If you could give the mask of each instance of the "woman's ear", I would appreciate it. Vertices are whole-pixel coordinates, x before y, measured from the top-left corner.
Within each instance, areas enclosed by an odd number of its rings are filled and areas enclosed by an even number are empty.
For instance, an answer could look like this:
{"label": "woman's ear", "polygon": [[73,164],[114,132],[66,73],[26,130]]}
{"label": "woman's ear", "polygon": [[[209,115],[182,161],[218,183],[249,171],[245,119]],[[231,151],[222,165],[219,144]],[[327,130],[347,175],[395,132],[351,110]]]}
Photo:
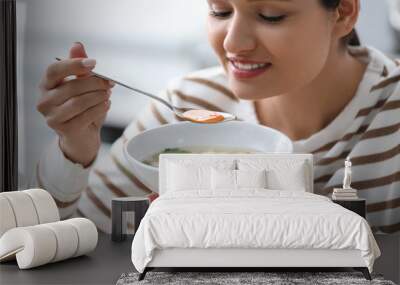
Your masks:
{"label": "woman's ear", "polygon": [[359,15],[360,7],[360,0],[341,0],[339,5],[336,11],[336,15],[335,32],[338,38],[342,38],[348,35],[353,29],[357,21]]}

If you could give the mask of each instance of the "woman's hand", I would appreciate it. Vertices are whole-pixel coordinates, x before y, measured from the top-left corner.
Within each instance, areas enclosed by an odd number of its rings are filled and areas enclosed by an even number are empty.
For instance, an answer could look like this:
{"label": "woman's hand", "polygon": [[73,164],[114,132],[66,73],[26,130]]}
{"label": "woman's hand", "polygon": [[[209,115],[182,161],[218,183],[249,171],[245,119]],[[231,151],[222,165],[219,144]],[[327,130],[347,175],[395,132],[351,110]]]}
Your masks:
{"label": "woman's hand", "polygon": [[[60,147],[67,158],[76,163],[79,163],[85,167],[91,164],[97,155],[100,145],[100,130],[103,122],[110,107],[110,101],[111,89],[114,83],[90,75],[90,72],[96,64],[95,60],[88,59],[85,51],[83,45],[76,42],[70,51],[70,58],[51,64],[47,69],[43,79],[40,84],[40,88],[42,95],[37,105],[37,109],[45,118],[49,127],[53,129],[59,136],[59,141]],[[77,76],[73,79],[67,79],[68,76]]]}

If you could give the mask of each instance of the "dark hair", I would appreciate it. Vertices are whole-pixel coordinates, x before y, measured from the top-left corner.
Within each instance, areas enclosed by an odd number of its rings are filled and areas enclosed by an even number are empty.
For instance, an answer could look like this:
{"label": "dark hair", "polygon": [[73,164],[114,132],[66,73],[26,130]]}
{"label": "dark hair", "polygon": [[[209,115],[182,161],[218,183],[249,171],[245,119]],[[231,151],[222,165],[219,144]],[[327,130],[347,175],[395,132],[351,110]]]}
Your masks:
{"label": "dark hair", "polygon": [[[355,46],[360,46],[361,44],[360,39],[355,29],[353,29],[350,33],[343,38],[344,43],[348,45]],[[326,8],[330,10],[333,10],[339,7],[341,0],[320,0],[321,4]]]}

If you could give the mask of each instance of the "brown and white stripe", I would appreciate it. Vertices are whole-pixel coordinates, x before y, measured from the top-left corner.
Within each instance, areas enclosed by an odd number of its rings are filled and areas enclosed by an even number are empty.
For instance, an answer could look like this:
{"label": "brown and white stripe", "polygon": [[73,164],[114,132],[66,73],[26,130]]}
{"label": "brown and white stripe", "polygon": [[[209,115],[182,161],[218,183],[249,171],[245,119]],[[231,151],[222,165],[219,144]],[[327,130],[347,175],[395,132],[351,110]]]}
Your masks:
{"label": "brown and white stripe", "polygon": [[[399,65],[375,50],[367,48],[352,49],[354,56],[373,62],[373,68],[368,69],[369,75],[373,74],[374,82],[364,82],[366,91],[358,102],[354,115],[348,122],[342,122],[345,131],[339,135],[328,137],[321,136],[317,143],[306,140],[303,143],[303,152],[313,153],[315,164],[315,192],[324,195],[329,195],[333,188],[341,186],[343,174],[343,159],[350,155],[353,163],[353,187],[359,189],[359,195],[367,199],[368,220],[375,231],[389,233],[400,231],[400,70]],[[88,186],[81,196],[66,200],[56,195],[60,209],[75,209],[78,202],[80,213],[92,219],[103,231],[110,232],[111,199],[115,197],[148,195],[151,191],[142,183],[131,169],[123,151],[124,144],[131,138],[143,131],[166,124],[178,122],[180,119],[173,115],[169,110],[158,103],[153,103],[126,128],[122,137],[114,143],[108,156],[96,162],[91,171]],[[243,120],[256,122],[257,114],[255,109],[249,112],[248,101],[240,100],[229,90],[223,69],[219,67],[204,70],[190,74],[181,79],[173,81],[161,96],[176,106],[194,107],[234,113]],[[50,191],[59,191],[52,188],[51,178],[42,173],[48,183],[42,186]]]}

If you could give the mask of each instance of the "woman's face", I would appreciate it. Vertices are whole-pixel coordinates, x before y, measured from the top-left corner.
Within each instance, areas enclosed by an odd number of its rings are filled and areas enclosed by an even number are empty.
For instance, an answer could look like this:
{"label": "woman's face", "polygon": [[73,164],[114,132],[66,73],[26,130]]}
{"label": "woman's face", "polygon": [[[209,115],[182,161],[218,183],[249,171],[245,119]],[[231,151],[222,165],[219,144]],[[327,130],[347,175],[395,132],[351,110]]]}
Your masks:
{"label": "woman's face", "polygon": [[208,0],[210,13],[208,17],[208,38],[226,72],[230,88],[239,98],[255,100],[293,92],[307,86],[320,74],[327,61],[333,41],[333,14],[322,6],[318,0]]}

